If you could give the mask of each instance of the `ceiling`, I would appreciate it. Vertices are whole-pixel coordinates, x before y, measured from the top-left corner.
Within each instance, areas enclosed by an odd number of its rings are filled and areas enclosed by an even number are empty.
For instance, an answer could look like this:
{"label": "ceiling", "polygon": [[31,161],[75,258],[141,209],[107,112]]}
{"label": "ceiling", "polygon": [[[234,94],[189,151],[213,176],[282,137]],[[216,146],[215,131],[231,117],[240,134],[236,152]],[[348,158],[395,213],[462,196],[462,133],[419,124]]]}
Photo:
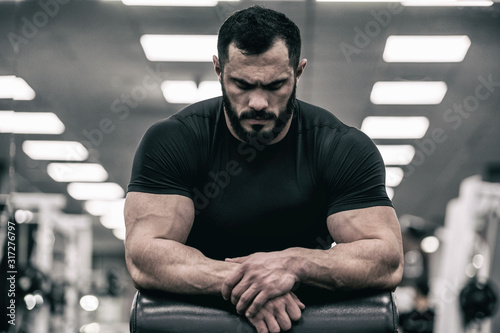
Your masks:
{"label": "ceiling", "polygon": [[[66,183],[55,183],[46,173],[47,162],[30,160],[20,148],[25,139],[52,139],[81,141],[90,151],[88,162],[100,162],[109,173],[109,181],[116,182],[126,189],[136,146],[144,132],[151,124],[176,112],[185,105],[167,104],[158,85],[163,80],[216,80],[211,63],[155,63],[147,60],[139,42],[142,34],[215,34],[223,20],[235,10],[257,3],[283,11],[301,27],[303,39],[303,56],[309,61],[299,86],[298,97],[328,109],[349,125],[358,127],[367,115],[418,115],[430,118],[430,129],[422,140],[376,140],[377,143],[413,144],[418,152],[412,164],[404,167],[405,179],[395,190],[394,203],[399,215],[410,214],[438,224],[442,223],[447,202],[458,195],[460,181],[469,176],[481,173],[486,163],[500,160],[500,3],[487,7],[403,7],[397,3],[360,4],[318,3],[311,1],[256,1],[222,2],[216,7],[197,8],[167,7],[128,7],[117,1],[83,1],[55,0],[49,1],[0,2],[0,75],[16,75],[24,79],[37,93],[33,101],[0,100],[0,109],[23,111],[48,111],[56,113],[67,128],[62,135],[18,135],[0,134],[0,160],[5,166],[10,164],[9,149],[11,143],[15,144],[13,188],[4,180],[1,191],[60,193],[66,194]],[[387,36],[396,35],[468,35],[472,44],[463,62],[448,64],[393,64],[383,62],[382,54]],[[384,106],[371,104],[369,98],[373,83],[382,80],[441,80],[447,83],[448,90],[441,104],[428,106]],[[103,230],[102,237],[96,240],[102,251],[121,250],[121,244]],[[493,81],[488,98],[474,99],[483,79]],[[81,203],[68,196],[67,213],[84,213]],[[370,28],[370,36],[361,43],[359,32]],[[145,89],[145,78],[152,78],[158,83]],[[41,3],[52,3],[49,9],[41,7]],[[37,23],[36,30],[29,30],[29,24]],[[441,134],[438,139],[431,134],[437,131]],[[352,46],[350,53],[346,52],[346,45]]]}

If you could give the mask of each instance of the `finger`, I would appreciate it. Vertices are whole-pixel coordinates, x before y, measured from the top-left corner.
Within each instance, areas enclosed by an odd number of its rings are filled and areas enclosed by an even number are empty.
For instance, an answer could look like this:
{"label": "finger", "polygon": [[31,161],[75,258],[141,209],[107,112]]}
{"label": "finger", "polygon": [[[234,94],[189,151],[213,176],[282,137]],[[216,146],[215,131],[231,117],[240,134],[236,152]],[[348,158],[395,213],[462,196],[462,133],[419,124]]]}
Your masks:
{"label": "finger", "polygon": [[265,311],[264,313],[263,311],[264,318],[267,328],[268,329],[270,333],[279,333],[280,331],[280,327],[276,319],[273,314],[272,315],[269,311]]}
{"label": "finger", "polygon": [[238,270],[236,270],[230,275],[226,278],[222,285],[221,290],[222,295],[225,300],[229,300],[231,296],[234,286],[236,286],[243,276],[244,275],[242,271]]}
{"label": "finger", "polygon": [[[238,298],[235,303],[233,300],[233,297],[237,297],[235,293],[240,285],[240,284],[235,288],[234,287],[233,292],[231,298],[234,305],[236,303],[236,309],[239,314],[244,313],[248,308],[256,296],[258,292],[258,290],[254,288],[251,287],[244,291]],[[252,316],[257,313],[258,312],[253,312]]]}
{"label": "finger", "polygon": [[245,300],[249,303],[245,306],[245,310],[247,308],[257,293],[257,292],[249,279],[244,276],[243,277],[233,288],[231,292],[230,298],[232,303],[235,305],[237,305],[240,299],[244,293],[249,292],[247,296],[246,294]]}
{"label": "finger", "polygon": [[[291,319],[288,313],[287,314],[285,303],[280,302],[276,309],[275,310],[274,315],[281,329],[281,330],[286,331],[290,330],[292,328],[292,324]],[[299,312],[300,314],[300,309]]]}
{"label": "finger", "polygon": [[291,297],[292,297],[295,302],[299,307],[302,311],[303,310],[305,309],[305,304],[303,304],[293,292],[290,292]]}
{"label": "finger", "polygon": [[247,316],[252,316],[256,314],[264,305],[268,300],[282,295],[278,293],[266,293],[265,291],[261,291],[253,300],[253,301],[247,310]]}
{"label": "finger", "polygon": [[256,329],[258,333],[267,333],[269,332],[266,324],[262,318],[256,319],[258,318],[254,317],[252,318],[248,318],[250,322]]}
{"label": "finger", "polygon": [[289,318],[294,321],[298,321],[301,317],[302,313],[301,314],[301,309],[291,295],[286,295],[285,302],[286,312]]}

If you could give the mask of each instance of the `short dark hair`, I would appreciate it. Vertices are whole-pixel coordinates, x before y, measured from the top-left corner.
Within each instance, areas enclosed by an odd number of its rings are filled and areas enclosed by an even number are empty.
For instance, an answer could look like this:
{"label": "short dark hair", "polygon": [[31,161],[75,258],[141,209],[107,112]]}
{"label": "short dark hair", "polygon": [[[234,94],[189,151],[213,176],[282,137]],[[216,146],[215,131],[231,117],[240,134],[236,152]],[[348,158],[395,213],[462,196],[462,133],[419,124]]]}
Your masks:
{"label": "short dark hair", "polygon": [[217,46],[221,70],[223,69],[224,63],[228,61],[228,49],[230,44],[234,42],[237,48],[244,51],[245,55],[258,55],[264,53],[269,50],[277,39],[282,39],[287,46],[290,64],[295,72],[298,66],[301,50],[301,42],[300,31],[296,24],[285,15],[277,11],[259,6],[253,6],[233,13],[222,25],[219,30]]}

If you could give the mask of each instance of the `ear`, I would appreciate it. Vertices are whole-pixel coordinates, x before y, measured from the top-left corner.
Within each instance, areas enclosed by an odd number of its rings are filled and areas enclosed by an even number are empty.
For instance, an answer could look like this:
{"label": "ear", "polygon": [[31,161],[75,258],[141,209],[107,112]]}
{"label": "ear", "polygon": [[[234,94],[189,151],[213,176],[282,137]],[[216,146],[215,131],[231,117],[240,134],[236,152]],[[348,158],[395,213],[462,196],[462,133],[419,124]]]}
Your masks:
{"label": "ear", "polygon": [[302,59],[299,63],[297,67],[296,74],[296,83],[298,84],[300,78],[304,71],[307,64],[307,59]]}
{"label": "ear", "polygon": [[219,82],[221,82],[222,69],[221,68],[219,60],[217,57],[218,56],[213,55],[213,60],[214,70],[215,70],[217,77],[218,75]]}

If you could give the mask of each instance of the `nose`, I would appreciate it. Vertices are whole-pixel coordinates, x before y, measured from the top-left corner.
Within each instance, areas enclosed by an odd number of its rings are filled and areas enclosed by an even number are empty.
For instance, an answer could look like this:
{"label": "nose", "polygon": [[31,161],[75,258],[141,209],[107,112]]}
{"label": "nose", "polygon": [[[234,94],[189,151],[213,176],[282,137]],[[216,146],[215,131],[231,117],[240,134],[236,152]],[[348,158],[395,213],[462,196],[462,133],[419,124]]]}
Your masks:
{"label": "nose", "polygon": [[257,111],[264,110],[269,107],[268,101],[268,97],[266,92],[260,89],[255,89],[257,90],[252,91],[249,97],[249,101],[248,104],[249,108],[253,109]]}

